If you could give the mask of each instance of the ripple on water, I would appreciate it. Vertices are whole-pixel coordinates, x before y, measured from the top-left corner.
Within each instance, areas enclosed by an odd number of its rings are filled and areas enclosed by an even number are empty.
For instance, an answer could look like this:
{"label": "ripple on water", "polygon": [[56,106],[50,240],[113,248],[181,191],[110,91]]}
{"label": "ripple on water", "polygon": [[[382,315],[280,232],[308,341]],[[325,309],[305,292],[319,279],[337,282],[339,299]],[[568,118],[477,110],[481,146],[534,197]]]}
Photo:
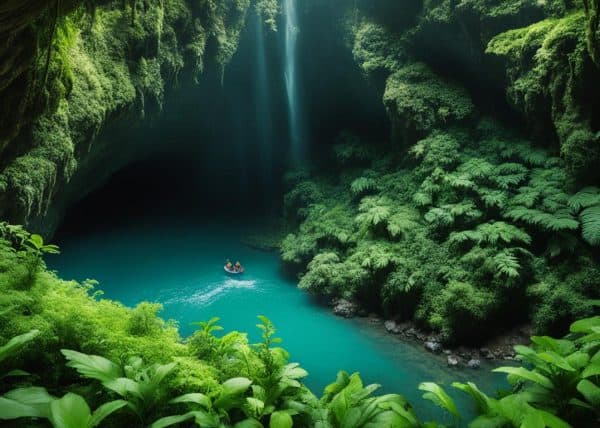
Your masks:
{"label": "ripple on water", "polygon": [[253,280],[245,280],[227,279],[227,280],[214,283],[200,289],[193,289],[196,287],[190,286],[175,290],[176,289],[165,290],[165,295],[160,299],[165,305],[176,304],[184,304],[203,307],[212,304],[234,290],[243,289],[252,289],[257,292],[259,290],[257,286],[257,281]]}

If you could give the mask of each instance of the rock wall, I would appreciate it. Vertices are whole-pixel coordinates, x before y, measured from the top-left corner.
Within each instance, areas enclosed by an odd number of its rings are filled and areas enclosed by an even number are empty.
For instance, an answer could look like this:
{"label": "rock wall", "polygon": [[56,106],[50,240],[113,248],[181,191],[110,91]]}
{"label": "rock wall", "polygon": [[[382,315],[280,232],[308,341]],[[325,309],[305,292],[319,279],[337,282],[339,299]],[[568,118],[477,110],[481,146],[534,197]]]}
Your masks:
{"label": "rock wall", "polygon": [[[38,2],[26,12],[14,2],[0,10],[1,31],[6,31],[12,43],[5,49],[0,70],[10,69],[13,73],[1,75],[0,95],[2,111],[14,113],[3,117],[0,127],[0,217],[14,223],[27,223],[50,233],[70,199],[89,191],[121,166],[150,150],[151,146],[134,146],[125,140],[130,130],[160,112],[169,93],[182,80],[198,80],[206,65],[222,70],[235,52],[250,0],[221,1],[145,0],[71,3],[57,2]],[[10,67],[17,52],[28,52],[20,68]],[[41,219],[47,215],[51,206],[55,210],[41,228]]]}

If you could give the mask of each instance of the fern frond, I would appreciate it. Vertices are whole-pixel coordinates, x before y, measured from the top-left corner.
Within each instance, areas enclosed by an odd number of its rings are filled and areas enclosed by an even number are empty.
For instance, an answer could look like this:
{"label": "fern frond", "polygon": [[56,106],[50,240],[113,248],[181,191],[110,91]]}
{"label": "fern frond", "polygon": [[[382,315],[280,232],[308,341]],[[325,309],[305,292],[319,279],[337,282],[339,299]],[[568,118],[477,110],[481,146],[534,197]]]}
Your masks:
{"label": "fern frond", "polygon": [[474,230],[470,230],[450,233],[449,243],[454,244],[458,244],[463,242],[470,241],[479,244],[485,243],[495,245],[499,243],[508,244],[517,242],[527,244],[531,244],[531,237],[523,230],[513,225],[499,221],[498,222],[486,223],[480,225]]}
{"label": "fern frond", "polygon": [[569,207],[576,212],[579,212],[581,209],[588,208],[594,205],[600,205],[600,188],[594,186],[590,186],[584,188],[569,198],[568,203]]}
{"label": "fern frond", "polygon": [[433,199],[431,194],[421,191],[417,191],[413,196],[413,201],[416,205],[420,207],[424,207],[433,203]]}
{"label": "fern frond", "polygon": [[376,226],[386,221],[390,216],[392,212],[390,206],[391,202],[388,198],[382,197],[365,197],[361,202],[359,208],[360,213],[356,218],[356,222],[369,226]]}
{"label": "fern frond", "polygon": [[564,209],[553,213],[549,213],[539,210],[522,207],[516,207],[505,212],[503,217],[516,221],[521,221],[527,224],[536,226],[542,229],[554,232],[573,230],[577,230],[579,227],[579,223],[568,210]]}
{"label": "fern frond", "polygon": [[600,203],[599,205],[595,205],[585,209],[580,213],[580,217],[582,229],[582,236],[586,242],[593,246],[600,246]]}
{"label": "fern frond", "polygon": [[524,206],[528,208],[532,208],[538,201],[541,196],[541,191],[535,187],[524,186],[519,189],[519,193],[512,198],[511,197],[510,204],[513,205],[520,205]]}
{"label": "fern frond", "polygon": [[454,188],[461,189],[473,189],[477,187],[475,182],[473,182],[468,174],[456,174],[452,173],[454,174],[449,174],[444,177],[444,182],[450,186]]}
{"label": "fern frond", "polygon": [[379,190],[376,179],[365,177],[361,177],[354,180],[351,184],[351,192],[356,196],[371,192],[375,192]]}
{"label": "fern frond", "polygon": [[494,171],[494,165],[487,161],[483,159],[479,158],[471,158],[466,161],[457,168],[457,171],[460,173],[467,174],[472,177],[481,179],[482,178],[486,178],[492,175]]}
{"label": "fern frond", "polygon": [[503,276],[507,277],[511,279],[515,279],[520,276],[520,272],[521,267],[518,259],[511,250],[504,250],[495,255],[492,260],[494,265],[497,276]]}
{"label": "fern frond", "polygon": [[412,209],[405,207],[398,212],[390,217],[387,224],[387,230],[391,237],[396,238],[401,236],[405,236],[408,232],[420,226],[418,222],[419,214]]}
{"label": "fern frond", "polygon": [[527,175],[527,169],[520,164],[512,163],[499,165],[495,170],[495,174],[490,177],[493,182],[498,185],[501,189],[506,190],[513,186],[517,186],[526,179]]}
{"label": "fern frond", "polygon": [[494,190],[486,187],[482,187],[476,190],[481,199],[487,207],[496,207],[501,208],[505,206],[508,198],[506,192],[499,190]]}
{"label": "fern frond", "polygon": [[427,212],[424,217],[427,222],[431,224],[438,226],[448,226],[454,224],[454,216],[447,210],[438,207],[434,207]]}

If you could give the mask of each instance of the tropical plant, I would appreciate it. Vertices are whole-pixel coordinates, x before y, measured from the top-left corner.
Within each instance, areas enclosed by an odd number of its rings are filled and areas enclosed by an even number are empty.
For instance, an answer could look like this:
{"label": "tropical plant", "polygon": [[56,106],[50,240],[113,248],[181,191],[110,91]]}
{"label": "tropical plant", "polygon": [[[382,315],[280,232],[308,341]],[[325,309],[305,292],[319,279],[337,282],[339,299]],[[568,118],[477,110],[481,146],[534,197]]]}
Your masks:
{"label": "tropical plant", "polygon": [[411,406],[402,396],[395,394],[388,394],[375,397],[370,396],[381,386],[375,384],[364,386],[358,374],[349,375],[342,370],[338,375],[335,382],[326,387],[321,402],[321,408],[317,409],[314,415],[315,427],[324,428],[346,428],[404,427],[408,428],[421,426]]}
{"label": "tropical plant", "polygon": [[52,400],[50,404],[50,410],[48,418],[54,428],[93,428],[100,425],[102,421],[113,413],[128,405],[127,401],[121,400],[115,400],[104,404],[99,407],[92,413],[87,403],[83,397],[73,393],[68,393],[61,398]]}
{"label": "tropical plant", "polygon": [[68,361],[67,366],[71,367],[78,371],[83,377],[98,380],[104,388],[117,394],[127,402],[127,406],[139,417],[142,422],[155,410],[155,406],[165,398],[165,391],[162,384],[166,377],[170,375],[176,368],[176,362],[164,365],[158,364],[153,364],[149,366],[144,366],[142,359],[138,357],[132,357],[125,366],[121,367],[113,362],[101,356],[84,354],[76,351],[63,349],[61,351]]}

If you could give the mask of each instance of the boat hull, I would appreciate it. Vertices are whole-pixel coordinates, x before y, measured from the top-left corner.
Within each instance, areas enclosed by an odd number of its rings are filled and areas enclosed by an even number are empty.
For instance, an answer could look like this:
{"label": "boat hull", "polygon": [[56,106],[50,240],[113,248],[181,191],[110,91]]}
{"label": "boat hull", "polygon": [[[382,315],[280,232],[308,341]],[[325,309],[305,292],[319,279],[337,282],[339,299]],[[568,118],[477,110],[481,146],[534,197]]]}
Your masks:
{"label": "boat hull", "polygon": [[242,275],[243,275],[244,271],[243,269],[237,272],[232,270],[226,269],[228,268],[224,266],[224,270],[226,274],[227,275],[231,277],[238,277]]}

